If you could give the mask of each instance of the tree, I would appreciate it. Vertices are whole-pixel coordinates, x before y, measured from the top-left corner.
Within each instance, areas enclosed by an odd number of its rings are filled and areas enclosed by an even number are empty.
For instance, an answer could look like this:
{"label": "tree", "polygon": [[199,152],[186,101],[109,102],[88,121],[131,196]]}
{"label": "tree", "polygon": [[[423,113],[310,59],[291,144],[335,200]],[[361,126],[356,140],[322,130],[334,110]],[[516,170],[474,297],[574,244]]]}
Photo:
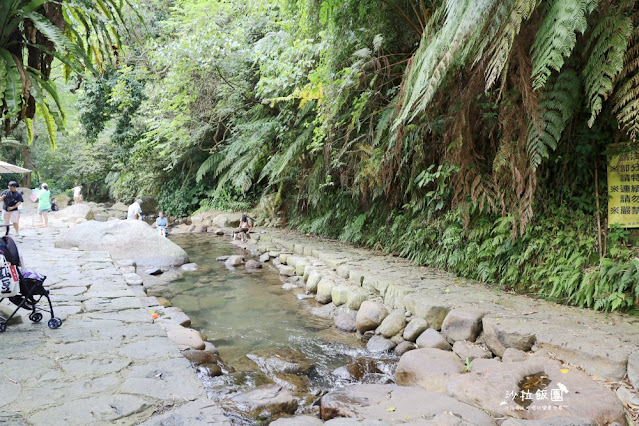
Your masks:
{"label": "tree", "polygon": [[29,140],[33,139],[33,120],[36,115],[40,116],[46,124],[51,144],[55,147],[55,131],[64,127],[65,117],[56,86],[50,79],[52,62],[56,59],[64,63],[64,74],[67,79],[74,73],[80,82],[84,73],[89,72],[96,74],[102,70],[104,62],[118,62],[119,56],[123,2],[114,0],[78,0],[59,2],[40,0],[3,0],[0,4],[0,109],[5,136],[22,122],[26,124]]}

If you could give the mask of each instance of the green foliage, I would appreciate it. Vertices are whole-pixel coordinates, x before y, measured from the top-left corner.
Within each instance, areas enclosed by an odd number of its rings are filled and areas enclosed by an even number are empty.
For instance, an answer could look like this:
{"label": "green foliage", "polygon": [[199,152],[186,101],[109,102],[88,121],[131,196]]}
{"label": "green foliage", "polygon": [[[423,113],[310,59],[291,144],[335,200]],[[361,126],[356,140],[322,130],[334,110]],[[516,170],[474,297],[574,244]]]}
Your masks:
{"label": "green foliage", "polygon": [[587,28],[587,17],[598,4],[600,0],[552,0],[532,47],[531,56],[533,63],[532,77],[533,81],[533,88],[538,89],[542,88],[547,82],[552,70],[560,71],[564,64],[565,58],[570,56],[577,41],[576,32],[583,34]]}
{"label": "green foliage", "polygon": [[[111,0],[102,0],[96,3],[91,0],[79,0],[72,2],[49,2],[42,0],[6,0],[0,6],[0,18],[2,22],[0,29],[0,98],[0,114],[5,121],[5,132],[13,130],[24,120],[34,118],[37,110],[46,124],[54,148],[56,127],[51,122],[56,121],[57,131],[64,127],[64,115],[55,85],[49,82],[53,59],[63,62],[67,78],[71,72],[82,74],[87,71],[97,74],[94,63],[101,69],[103,63],[108,61],[113,49],[119,49],[122,18],[123,1]],[[58,111],[54,111],[48,103],[48,96],[57,104]]]}
{"label": "green foliage", "polygon": [[[40,70],[21,69],[24,59],[0,43],[0,91],[6,99],[4,117],[16,121],[28,100],[22,90],[23,73],[34,84],[30,95],[46,119],[25,128],[22,140],[33,139],[43,177],[55,176],[61,187],[79,180],[90,183],[94,195],[128,201],[139,195],[156,195],[168,214],[182,216],[203,209],[245,210],[262,198],[261,214],[269,224],[286,223],[299,229],[398,254],[419,264],[442,268],[459,275],[567,303],[607,310],[628,309],[636,292],[632,259],[635,250],[627,245],[623,230],[602,231],[605,244],[599,247],[595,217],[606,212],[605,153],[608,142],[636,139],[639,84],[637,5],[635,0],[483,0],[479,1],[363,0],[281,0],[277,1],[157,0],[135,1],[147,25],[135,26],[131,18],[119,18],[117,0],[108,0],[106,10],[93,17],[89,0],[64,3],[65,30],[61,33],[36,17],[42,38],[56,42],[60,77],[92,63],[98,73],[83,76],[77,111],[69,108],[69,133],[58,132],[59,154],[53,155],[38,145],[39,130],[61,128],[66,117],[60,111],[70,104]],[[125,22],[131,27],[121,45],[111,27],[112,22]],[[91,49],[96,43],[118,46],[117,52]],[[64,55],[78,52],[75,62]],[[42,13],[40,8],[18,13]]]}
{"label": "green foliage", "polygon": [[639,292],[639,261],[633,258],[628,261],[630,253],[626,245],[627,231],[613,228],[608,235],[608,256],[596,267],[590,267],[597,248],[593,235],[596,231],[588,214],[556,206],[549,215],[540,215],[521,237],[513,240],[511,236],[514,223],[512,217],[493,218],[483,215],[475,216],[465,231],[459,213],[453,213],[425,222],[422,215],[408,211],[381,215],[378,209],[355,215],[353,206],[339,202],[340,198],[331,197],[332,202],[337,206],[331,211],[324,214],[319,208],[317,216],[296,218],[294,222],[302,231],[338,237],[343,241],[358,243],[396,253],[413,261],[417,264],[445,269],[462,276],[562,302],[600,310],[621,310],[631,308]]}
{"label": "green foliage", "polygon": [[[523,22],[528,20],[541,1],[539,0],[518,0],[513,2],[501,2],[493,16],[494,23],[489,28],[495,35],[494,40],[487,53],[489,60],[486,72],[486,90],[490,89],[497,80],[502,74],[508,61],[514,41],[519,33]],[[485,49],[481,49],[478,59],[483,55]],[[489,43],[492,37],[486,37],[485,42]]]}
{"label": "green foliage", "polygon": [[190,175],[185,181],[178,177],[167,181],[162,186],[157,197],[159,204],[166,215],[181,217],[187,216],[198,209],[200,205],[200,201],[204,195],[204,189],[200,186],[195,184],[195,179]]}
{"label": "green foliage", "polygon": [[608,12],[609,14],[600,19],[591,34],[585,51],[589,51],[588,61],[583,70],[587,104],[591,112],[588,125],[592,127],[594,121],[603,108],[603,103],[609,96],[613,89],[614,83],[623,69],[624,57],[633,28],[632,19],[625,15],[628,11],[627,5],[622,5],[618,8],[611,8]]}
{"label": "green foliage", "polygon": [[634,29],[629,41],[629,47],[624,56],[624,68],[620,74],[618,87],[616,89],[614,95],[614,111],[619,122],[627,131],[632,140],[636,140],[639,135],[639,25],[637,25],[639,18],[635,8],[633,23],[634,23]]}
{"label": "green foliage", "polygon": [[419,114],[426,110],[434,96],[450,72],[463,64],[476,50],[480,45],[483,26],[476,24],[486,22],[497,2],[493,0],[484,0],[479,2],[468,1],[446,2],[446,6],[439,8],[437,14],[432,20],[436,22],[427,28],[423,35],[419,48],[415,54],[412,64],[404,80],[405,93],[402,99],[401,108],[394,126],[411,121]]}
{"label": "green foliage", "polygon": [[213,210],[219,210],[235,212],[240,211],[246,211],[250,210],[253,204],[252,200],[251,200],[243,194],[236,192],[234,188],[232,188],[214,191],[210,191],[206,194],[212,194],[210,198],[206,198],[201,200],[199,209],[195,213],[202,211]]}
{"label": "green foliage", "polygon": [[561,73],[554,82],[543,91],[539,105],[538,120],[531,120],[527,145],[531,168],[536,169],[544,159],[548,158],[550,152],[555,150],[567,125],[576,112],[579,106],[579,80],[574,71],[570,70]]}

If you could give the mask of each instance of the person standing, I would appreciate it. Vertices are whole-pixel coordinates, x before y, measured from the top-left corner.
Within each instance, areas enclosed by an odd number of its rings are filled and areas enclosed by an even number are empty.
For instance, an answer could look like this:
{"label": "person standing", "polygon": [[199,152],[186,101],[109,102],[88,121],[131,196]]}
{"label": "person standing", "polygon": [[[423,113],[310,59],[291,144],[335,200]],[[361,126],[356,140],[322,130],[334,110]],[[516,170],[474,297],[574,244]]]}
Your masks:
{"label": "person standing", "polygon": [[128,207],[127,218],[127,220],[142,220],[142,211],[141,206],[142,200],[138,199]]}
{"label": "person standing", "polygon": [[42,183],[40,191],[38,191],[38,214],[40,222],[39,227],[44,227],[48,226],[48,213],[51,209],[51,203],[50,192],[46,183]]}
{"label": "person standing", "polygon": [[8,185],[8,189],[4,190],[0,195],[0,201],[3,201],[2,213],[5,224],[13,224],[16,234],[19,235],[19,213],[18,208],[24,201],[21,193],[17,191],[17,182],[11,180]]}
{"label": "person standing", "polygon": [[81,183],[72,188],[73,191],[74,203],[81,203],[82,201],[82,189],[84,184]]}

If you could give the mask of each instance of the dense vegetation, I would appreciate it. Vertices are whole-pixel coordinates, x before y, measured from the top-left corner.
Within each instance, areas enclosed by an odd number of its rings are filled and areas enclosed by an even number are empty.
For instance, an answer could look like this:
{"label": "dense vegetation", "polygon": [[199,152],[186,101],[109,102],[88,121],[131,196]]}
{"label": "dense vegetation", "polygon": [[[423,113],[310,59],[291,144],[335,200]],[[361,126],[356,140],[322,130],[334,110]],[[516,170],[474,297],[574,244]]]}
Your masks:
{"label": "dense vegetation", "polygon": [[[0,78],[28,59],[15,53],[36,50],[29,28],[58,50],[39,48],[50,66],[58,57],[61,70],[49,66],[42,75],[26,67],[34,83],[27,88],[22,72],[0,85],[4,123],[2,151],[16,161],[34,153],[38,174],[63,188],[84,180],[95,198],[129,201],[138,195],[156,195],[167,213],[182,216],[205,208],[246,209],[255,205],[264,223],[279,223],[405,256],[419,264],[444,268],[460,275],[581,306],[604,310],[633,310],[639,297],[639,260],[628,242],[629,230],[606,225],[607,200],[606,165],[611,143],[637,140],[639,130],[639,7],[634,0],[432,0],[323,0],[235,1],[195,0],[81,1],[67,2],[61,34],[44,25],[52,3],[12,0],[15,21],[22,22],[10,38],[0,38]],[[58,151],[34,142],[28,152],[11,150],[5,141],[37,140],[39,126],[54,139],[53,117],[63,117],[62,108],[67,111],[67,131],[58,133]],[[75,73],[68,85],[77,92],[70,95],[50,82]],[[32,137],[33,101],[43,114]],[[104,53],[91,55],[90,45],[102,46]],[[85,14],[81,19],[69,11],[75,6]],[[4,51],[14,52],[13,64]]]}

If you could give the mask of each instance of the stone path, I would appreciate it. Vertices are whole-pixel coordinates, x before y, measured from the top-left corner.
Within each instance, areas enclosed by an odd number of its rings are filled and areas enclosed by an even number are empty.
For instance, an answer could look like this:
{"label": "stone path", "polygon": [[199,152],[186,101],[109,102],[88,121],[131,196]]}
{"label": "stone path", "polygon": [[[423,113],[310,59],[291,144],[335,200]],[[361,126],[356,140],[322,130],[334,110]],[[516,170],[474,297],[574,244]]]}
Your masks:
{"label": "stone path", "polygon": [[[51,292],[56,316],[63,320],[62,326],[54,331],[47,327],[48,313],[40,323],[33,323],[23,314],[23,323],[9,326],[0,336],[0,424],[18,425],[159,424],[228,424],[219,407],[207,400],[205,391],[193,368],[174,343],[170,341],[159,324],[155,324],[140,298],[145,296],[141,287],[128,286],[108,253],[54,249],[53,240],[58,231],[54,228],[40,229],[29,226],[31,219],[22,218],[27,227],[15,239],[26,266],[47,276],[45,283]],[[5,299],[0,305],[15,308]]]}

